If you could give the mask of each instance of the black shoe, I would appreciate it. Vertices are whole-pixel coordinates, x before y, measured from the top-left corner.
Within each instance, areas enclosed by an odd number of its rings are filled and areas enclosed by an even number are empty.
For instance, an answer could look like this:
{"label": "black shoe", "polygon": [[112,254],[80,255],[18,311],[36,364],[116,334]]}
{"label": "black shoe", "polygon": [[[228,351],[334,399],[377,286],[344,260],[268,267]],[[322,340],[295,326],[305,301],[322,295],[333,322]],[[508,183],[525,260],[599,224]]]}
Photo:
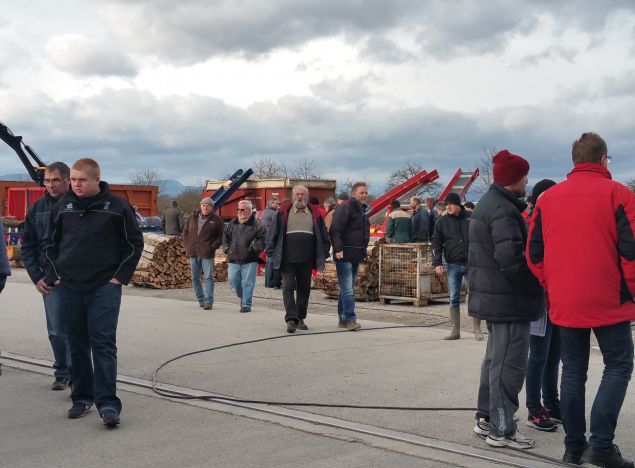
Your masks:
{"label": "black shoe", "polygon": [[291,320],[287,322],[287,332],[290,333],[294,333],[298,327],[298,325],[293,321]]}
{"label": "black shoe", "polygon": [[199,305],[202,309],[205,305],[204,300],[198,300]]}
{"label": "black shoe", "polygon": [[246,313],[251,312],[251,308],[249,307],[241,307],[240,310],[241,313]]}
{"label": "black shoe", "polygon": [[562,461],[565,463],[576,465],[582,465],[582,457],[587,447],[586,445],[580,448],[573,448],[565,447],[565,452],[563,456]]}
{"label": "black shoe", "polygon": [[299,322],[297,328],[301,330],[308,330],[308,326],[305,324],[303,320],[299,320]]}
{"label": "black shoe", "polygon": [[206,310],[212,310],[213,306],[213,304],[212,303],[208,303],[204,305],[203,309]]}
{"label": "black shoe", "polygon": [[613,445],[612,449],[599,450],[589,446],[585,451],[581,458],[581,461],[595,466],[600,466],[610,468],[635,468],[635,463],[631,460],[623,458],[617,445]]}
{"label": "black shoe", "polygon": [[103,424],[108,427],[114,427],[120,424],[120,417],[118,412],[114,409],[110,408],[106,408],[100,412],[100,416],[101,416]]}
{"label": "black shoe", "polygon": [[56,376],[55,380],[51,386],[51,390],[56,391],[61,391],[66,389],[70,387],[70,379],[57,377]]}
{"label": "black shoe", "polygon": [[550,419],[547,412],[541,405],[537,407],[528,409],[528,418],[526,424],[528,426],[538,430],[543,431],[549,432],[557,430],[558,424]]}
{"label": "black shoe", "polygon": [[559,406],[556,406],[552,409],[545,409],[545,410],[547,414],[550,419],[558,424],[562,424],[562,419],[560,410]]}
{"label": "black shoe", "polygon": [[90,411],[92,405],[86,404],[82,402],[77,402],[67,411],[68,418],[75,419],[83,417],[86,413]]}

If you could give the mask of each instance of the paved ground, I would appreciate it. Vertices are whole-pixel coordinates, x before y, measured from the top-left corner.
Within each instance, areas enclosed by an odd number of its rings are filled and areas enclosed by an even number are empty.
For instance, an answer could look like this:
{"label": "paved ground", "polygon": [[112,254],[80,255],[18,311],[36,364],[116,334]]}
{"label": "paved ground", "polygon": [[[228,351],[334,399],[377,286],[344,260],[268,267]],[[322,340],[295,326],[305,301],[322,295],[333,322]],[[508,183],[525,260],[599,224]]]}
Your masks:
{"label": "paved ground", "polygon": [[[4,360],[5,370],[0,379],[0,435],[0,467],[68,466],[71,460],[77,466],[198,466],[471,466],[458,461],[444,460],[421,453],[347,437],[324,430],[295,427],[290,423],[268,421],[185,405],[127,391],[120,391],[124,406],[122,426],[115,431],[105,431],[95,413],[75,422],[64,417],[69,401],[66,395],[48,390],[50,377],[5,367],[11,362]],[[168,366],[160,375],[162,382],[251,399],[439,407],[473,407],[484,343],[473,341],[471,333],[456,343],[442,340],[447,331],[444,327],[371,330],[285,338],[193,356]],[[156,366],[181,353],[227,344],[285,334],[279,292],[267,291],[268,298],[257,299],[252,314],[238,314],[235,299],[225,286],[218,286],[214,311],[203,311],[191,300],[190,291],[164,292],[126,288],[119,321],[119,374],[149,380]],[[471,433],[474,414],[470,411],[446,411],[434,412],[301,408],[302,413],[317,414],[443,441],[481,451],[486,445]],[[22,271],[18,271],[0,297],[0,341],[3,352],[51,360],[41,301]],[[412,323],[429,325],[446,321],[447,304],[413,312],[411,307],[368,305],[359,312],[365,329]],[[630,387],[615,438],[625,454],[635,455],[635,391]],[[334,303],[316,295],[308,322],[313,332],[336,331]],[[521,430],[537,439],[536,454],[559,458],[562,453],[562,431],[548,435],[526,428]],[[593,395],[601,374],[601,356],[595,351],[590,362],[589,398]],[[520,410],[521,422],[527,413]],[[266,296],[260,287],[256,294]]]}

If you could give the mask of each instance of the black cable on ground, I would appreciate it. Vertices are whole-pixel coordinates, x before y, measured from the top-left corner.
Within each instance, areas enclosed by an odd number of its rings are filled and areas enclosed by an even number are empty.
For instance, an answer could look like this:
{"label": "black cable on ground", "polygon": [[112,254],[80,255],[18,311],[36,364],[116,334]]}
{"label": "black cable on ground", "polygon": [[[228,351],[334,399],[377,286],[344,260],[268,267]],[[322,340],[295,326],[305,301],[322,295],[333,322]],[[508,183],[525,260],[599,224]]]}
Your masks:
{"label": "black cable on ground", "polygon": [[[158,375],[163,368],[172,363],[190,356],[211,352],[232,347],[283,339],[339,333],[350,333],[343,330],[280,335],[240,342],[204,349],[183,354],[166,361],[156,368],[153,375],[152,389],[156,394],[167,397],[185,400],[226,401],[239,403],[254,404],[263,404],[273,406],[286,406],[332,408],[361,409],[413,411],[476,411],[474,407],[429,407],[407,406],[361,405],[312,402],[295,402],[260,400],[245,399],[226,396],[196,396],[184,395],[164,389],[157,388],[158,383]],[[355,331],[355,333],[389,329],[422,328],[429,328],[448,323],[448,320],[430,325],[406,325],[366,328]]]}

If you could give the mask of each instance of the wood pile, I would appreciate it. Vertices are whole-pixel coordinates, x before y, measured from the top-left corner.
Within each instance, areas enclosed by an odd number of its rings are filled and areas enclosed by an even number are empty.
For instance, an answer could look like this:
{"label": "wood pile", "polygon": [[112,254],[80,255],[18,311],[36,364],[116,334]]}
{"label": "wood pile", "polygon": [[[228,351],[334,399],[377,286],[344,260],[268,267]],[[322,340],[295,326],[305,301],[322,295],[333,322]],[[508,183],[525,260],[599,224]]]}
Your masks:
{"label": "wood pile", "polygon": [[11,268],[24,268],[24,264],[22,260],[20,246],[16,245],[9,245],[6,247],[7,251],[7,255]]}
{"label": "wood pile", "polygon": [[[186,255],[182,237],[176,236],[169,236],[152,233],[144,233],[144,247],[141,258],[131,281],[132,285],[156,289],[182,289],[192,287],[190,260]],[[218,250],[215,259],[215,265],[214,280],[220,282],[227,281],[228,274],[227,257]]]}
{"label": "wood pile", "polygon": [[[386,242],[384,238],[371,238],[368,249],[368,256],[366,262],[360,263],[359,268],[358,277],[355,286],[355,296],[357,301],[366,302],[378,300],[379,270],[379,245]],[[323,272],[319,272],[314,279],[314,289],[322,290],[328,296],[332,298],[337,298],[339,294],[339,288],[336,271],[335,262],[331,260],[326,262],[325,268]]]}
{"label": "wood pile", "polygon": [[189,260],[186,256],[182,238],[178,236],[169,236],[152,233],[144,233],[144,247],[141,257],[131,281],[132,285],[156,289],[173,289],[188,288],[192,286],[191,279],[191,271]]}

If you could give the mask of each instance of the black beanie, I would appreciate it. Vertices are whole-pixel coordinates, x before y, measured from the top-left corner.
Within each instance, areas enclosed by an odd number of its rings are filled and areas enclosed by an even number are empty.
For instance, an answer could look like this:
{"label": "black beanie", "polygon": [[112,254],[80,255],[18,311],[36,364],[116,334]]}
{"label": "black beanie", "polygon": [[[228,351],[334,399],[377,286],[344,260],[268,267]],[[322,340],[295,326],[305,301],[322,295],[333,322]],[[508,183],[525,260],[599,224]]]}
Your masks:
{"label": "black beanie", "polygon": [[543,179],[536,183],[532,191],[530,201],[534,204],[536,204],[539,196],[548,189],[552,187],[557,184],[553,180],[547,179]]}

